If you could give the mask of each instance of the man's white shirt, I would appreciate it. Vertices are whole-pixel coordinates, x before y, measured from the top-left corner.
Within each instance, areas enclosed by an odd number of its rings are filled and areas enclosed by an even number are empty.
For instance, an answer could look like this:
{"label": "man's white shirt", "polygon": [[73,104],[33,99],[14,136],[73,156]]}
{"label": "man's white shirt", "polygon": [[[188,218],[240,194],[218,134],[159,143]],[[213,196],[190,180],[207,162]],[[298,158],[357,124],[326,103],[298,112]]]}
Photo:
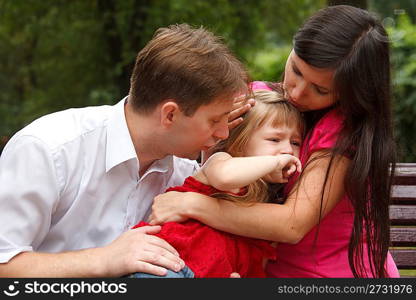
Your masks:
{"label": "man's white shirt", "polygon": [[6,262],[19,253],[25,251],[54,252],[68,251],[107,245],[125,231],[129,229],[139,221],[148,218],[154,197],[172,186],[181,185],[186,177],[192,175],[199,167],[196,161],[169,156],[154,162],[140,178],[137,156],[125,120],[124,99],[114,106],[102,106],[71,109],[51,114],[38,119],[14,135],[5,148],[0,158],[0,263]]}

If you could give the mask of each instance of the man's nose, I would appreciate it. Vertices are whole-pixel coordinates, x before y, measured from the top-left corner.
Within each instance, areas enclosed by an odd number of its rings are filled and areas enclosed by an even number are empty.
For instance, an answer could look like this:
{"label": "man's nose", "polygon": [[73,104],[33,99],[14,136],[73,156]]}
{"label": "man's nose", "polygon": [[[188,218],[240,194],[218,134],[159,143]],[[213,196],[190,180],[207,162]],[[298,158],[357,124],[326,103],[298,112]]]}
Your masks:
{"label": "man's nose", "polygon": [[229,132],[228,121],[220,125],[220,127],[215,130],[213,136],[218,139],[224,140],[224,139],[228,138],[229,134]]}

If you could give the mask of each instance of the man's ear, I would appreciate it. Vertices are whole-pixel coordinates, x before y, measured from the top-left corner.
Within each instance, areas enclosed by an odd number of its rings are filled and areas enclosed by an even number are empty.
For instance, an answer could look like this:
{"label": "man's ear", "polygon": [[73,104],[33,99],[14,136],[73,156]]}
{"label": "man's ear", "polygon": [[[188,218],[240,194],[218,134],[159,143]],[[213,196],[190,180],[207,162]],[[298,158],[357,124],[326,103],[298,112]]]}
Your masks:
{"label": "man's ear", "polygon": [[172,126],[182,112],[181,111],[178,104],[176,102],[172,101],[167,101],[162,104],[160,110],[160,117],[161,125],[165,127],[169,127]]}

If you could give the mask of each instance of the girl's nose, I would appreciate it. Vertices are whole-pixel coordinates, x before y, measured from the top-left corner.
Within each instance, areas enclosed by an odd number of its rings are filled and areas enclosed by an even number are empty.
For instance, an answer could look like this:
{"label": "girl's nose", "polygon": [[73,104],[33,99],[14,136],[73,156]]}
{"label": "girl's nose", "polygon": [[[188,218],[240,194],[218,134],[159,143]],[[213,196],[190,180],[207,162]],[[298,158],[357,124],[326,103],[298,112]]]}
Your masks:
{"label": "girl's nose", "polygon": [[288,142],[281,142],[282,146],[281,151],[280,149],[280,154],[288,154],[293,155],[294,153],[292,145],[290,142],[291,141],[286,141]]}

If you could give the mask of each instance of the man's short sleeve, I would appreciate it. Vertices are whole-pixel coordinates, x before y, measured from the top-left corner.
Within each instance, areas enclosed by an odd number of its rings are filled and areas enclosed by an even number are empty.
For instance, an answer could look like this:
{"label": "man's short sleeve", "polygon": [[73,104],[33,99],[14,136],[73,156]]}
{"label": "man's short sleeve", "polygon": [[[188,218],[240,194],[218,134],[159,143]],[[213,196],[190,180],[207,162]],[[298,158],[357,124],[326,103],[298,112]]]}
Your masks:
{"label": "man's short sleeve", "polygon": [[0,218],[0,263],[5,263],[20,252],[34,250],[42,241],[49,230],[51,223],[51,216],[59,195],[59,187],[53,155],[46,145],[36,138],[17,134],[7,144],[0,158],[0,205],[1,209]]}

